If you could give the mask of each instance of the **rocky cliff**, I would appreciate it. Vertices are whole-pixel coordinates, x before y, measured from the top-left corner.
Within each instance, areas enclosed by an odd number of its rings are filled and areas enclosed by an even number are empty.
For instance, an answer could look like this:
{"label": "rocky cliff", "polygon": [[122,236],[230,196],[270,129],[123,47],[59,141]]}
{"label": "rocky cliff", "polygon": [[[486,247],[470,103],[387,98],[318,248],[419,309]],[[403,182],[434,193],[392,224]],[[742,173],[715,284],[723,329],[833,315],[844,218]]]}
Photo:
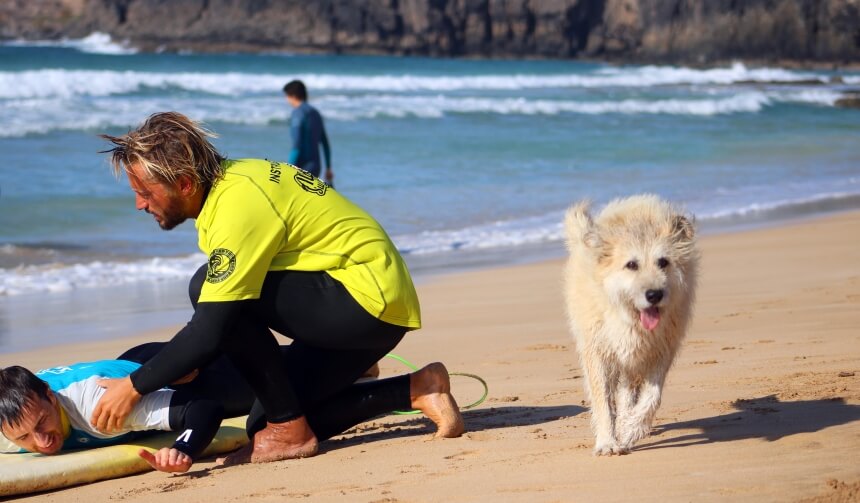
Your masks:
{"label": "rocky cliff", "polygon": [[105,32],[145,50],[247,51],[280,50],[303,52],[369,53],[479,57],[595,58],[625,61],[706,64],[735,59],[760,62],[835,64],[860,63],[860,0],[315,0],[0,0],[0,37],[37,39],[84,36],[95,31]]}

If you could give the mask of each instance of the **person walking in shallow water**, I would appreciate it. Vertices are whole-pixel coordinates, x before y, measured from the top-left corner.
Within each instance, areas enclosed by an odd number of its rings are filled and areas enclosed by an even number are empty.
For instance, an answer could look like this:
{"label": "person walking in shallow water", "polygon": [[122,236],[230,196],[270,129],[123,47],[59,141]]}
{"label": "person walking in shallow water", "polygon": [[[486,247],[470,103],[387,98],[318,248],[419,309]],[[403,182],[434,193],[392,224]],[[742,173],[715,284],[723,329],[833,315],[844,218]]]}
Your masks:
{"label": "person walking in shallow water", "polygon": [[290,119],[290,134],[292,142],[292,147],[289,154],[288,162],[311,173],[319,178],[321,171],[321,164],[319,146],[322,145],[325,161],[325,180],[329,185],[333,185],[334,174],[331,165],[331,150],[322,117],[316,108],[309,104],[306,87],[301,80],[292,80],[284,86],[283,91],[289,104],[293,109]]}
{"label": "person walking in shallow water", "polygon": [[[227,463],[261,462],[315,455],[319,442],[305,415],[334,401],[356,399],[343,394],[369,368],[398,344],[407,332],[421,327],[419,301],[406,265],[383,229],[372,217],[311,174],[293,166],[259,159],[226,160],[208,141],[209,131],[180,113],[169,112],[152,115],[141,127],[122,136],[101,135],[115,146],[109,151],[115,174],[126,173],[138,208],[152,215],[163,230],[170,230],[189,218],[196,219],[199,247],[210,259],[194,276],[190,289],[195,311],[191,320],[161,351],[125,378],[103,382],[106,389],[90,420],[101,431],[116,430],[141,396],[158,389],[213,360],[217,355],[226,354],[258,398],[249,416],[262,418],[248,424],[249,448],[227,458]],[[437,425],[437,437],[457,437],[465,430],[444,365],[437,363],[425,374],[390,381],[385,390],[400,407],[420,409]],[[280,361],[277,342],[270,329],[291,338],[292,367],[288,373]]]}

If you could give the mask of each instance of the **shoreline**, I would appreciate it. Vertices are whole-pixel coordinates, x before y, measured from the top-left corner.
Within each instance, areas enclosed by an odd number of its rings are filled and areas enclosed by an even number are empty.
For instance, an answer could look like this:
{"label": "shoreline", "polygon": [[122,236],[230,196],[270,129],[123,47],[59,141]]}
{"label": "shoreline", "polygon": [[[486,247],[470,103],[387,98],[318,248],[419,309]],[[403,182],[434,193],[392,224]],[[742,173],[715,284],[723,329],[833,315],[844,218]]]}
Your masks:
{"label": "shoreline", "polygon": [[[413,416],[389,416],[376,419],[322,444],[321,454],[313,458],[216,470],[212,460],[202,460],[188,476],[169,476],[154,472],[32,496],[36,501],[103,500],[166,502],[181,498],[188,503],[224,500],[311,498],[315,501],[496,501],[625,501],[633,491],[643,501],[689,500],[822,501],[847,501],[860,490],[860,468],[853,461],[860,446],[860,293],[859,210],[777,227],[701,236],[702,268],[694,321],[668,379],[652,434],[626,456],[596,458],[590,455],[592,440],[581,372],[567,328],[561,295],[561,259],[438,276],[418,285],[425,327],[407,336],[395,351],[416,364],[442,360],[451,371],[476,373],[488,381],[490,394],[483,406],[464,412],[467,433],[459,439],[430,440],[427,420]],[[0,365],[13,363],[36,367],[108,357],[138,343],[171,337],[166,329],[125,338],[0,355]],[[470,403],[478,392],[468,380],[453,379],[452,388],[459,402]],[[380,365],[383,377],[405,372],[401,365],[385,359]]]}
{"label": "shoreline", "polygon": [[[475,257],[450,263],[445,262],[419,269],[411,274],[417,288],[454,281],[461,276],[466,276],[501,273],[510,268],[560,266],[567,257],[563,242],[537,243],[531,246],[517,247],[529,249],[530,253],[523,255],[511,255],[508,249],[491,249],[489,257],[481,257],[488,250],[480,250],[464,252]],[[131,345],[152,341],[168,340],[191,316],[191,304],[184,306],[177,306],[169,310],[170,315],[177,321],[164,323],[158,322],[143,323],[144,328],[120,337],[91,337],[76,341],[55,343],[5,352],[0,351],[0,367],[7,363],[3,363],[7,357],[18,355],[29,357],[41,352],[52,353],[56,350],[73,349],[79,346],[98,348],[103,345],[108,348],[118,347],[117,355],[129,347],[124,341]],[[794,227],[828,222],[834,219],[847,218],[860,220],[860,209],[854,207],[847,209],[837,209],[821,213],[797,215],[776,220],[764,220],[714,228],[698,229],[697,240],[708,240],[739,239],[744,235],[771,231],[776,232],[790,231]],[[176,280],[153,284],[129,285],[142,287],[147,290],[170,290],[169,298],[180,298],[182,303],[187,303],[186,292],[187,280]],[[91,289],[106,292],[102,297],[110,298],[112,293],[130,286],[119,286]],[[135,318],[142,319],[153,312],[146,311],[135,314]],[[169,311],[155,311],[159,315]],[[32,297],[40,294],[27,294]]]}
{"label": "shoreline", "polygon": [[[63,292],[34,293],[17,296],[0,297],[0,360],[5,355],[49,349],[55,347],[118,339],[112,333],[123,331],[123,323],[139,327],[135,332],[118,338],[135,340],[140,331],[148,333],[179,329],[193,314],[186,295],[187,279],[136,283],[103,287],[91,287]],[[411,257],[406,256],[416,286],[457,275],[561,260],[566,254],[564,242],[547,242],[520,246],[463,251],[453,260],[435,255]],[[709,222],[699,228],[699,237],[724,236],[739,233],[781,228],[854,213],[860,214],[860,209],[852,205],[853,197],[846,206],[832,205],[817,212],[785,215],[775,219],[765,216],[732,223]],[[77,339],[67,343],[49,342],[52,337]],[[93,308],[102,315],[81,314]],[[11,343],[7,342],[12,333],[16,334]],[[29,320],[30,326],[20,326]]]}

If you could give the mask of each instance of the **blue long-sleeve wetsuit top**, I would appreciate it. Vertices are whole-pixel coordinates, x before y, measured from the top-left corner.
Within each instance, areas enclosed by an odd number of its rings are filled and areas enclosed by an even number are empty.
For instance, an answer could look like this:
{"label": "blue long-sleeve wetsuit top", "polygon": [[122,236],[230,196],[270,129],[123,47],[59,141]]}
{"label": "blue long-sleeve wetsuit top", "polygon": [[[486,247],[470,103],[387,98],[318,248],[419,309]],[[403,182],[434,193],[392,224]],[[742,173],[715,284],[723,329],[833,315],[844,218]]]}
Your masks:
{"label": "blue long-sleeve wetsuit top", "polygon": [[299,167],[317,176],[320,176],[321,165],[319,145],[322,144],[327,169],[331,166],[330,158],[331,156],[329,143],[322,118],[318,111],[307,102],[303,103],[292,111],[290,122],[290,130],[292,142],[292,149],[289,155],[289,163]]}
{"label": "blue long-sleeve wetsuit top", "polygon": [[[106,390],[98,385],[97,381],[102,378],[119,378],[127,376],[141,366],[138,363],[120,360],[103,360],[44,369],[36,372],[36,376],[46,382],[55,395],[69,421],[70,431],[63,445],[63,450],[116,444],[128,440],[130,432],[154,429],[169,431],[169,406],[174,390],[162,389],[142,397],[123,424],[120,432],[104,433],[97,430],[90,424],[90,418],[99,400]],[[6,438],[0,438],[0,452],[18,452],[18,448],[4,442]]]}
{"label": "blue long-sleeve wetsuit top", "polygon": [[[142,366],[138,363],[124,360],[101,360],[51,368],[38,371],[34,375],[46,382],[58,401],[64,429],[65,439],[61,450],[98,447],[123,443],[132,439],[139,432],[150,430],[174,431],[185,430],[171,446],[195,459],[200,455],[215,435],[221,422],[223,410],[215,400],[195,396],[194,392],[186,392],[163,388],[144,395],[133,408],[121,427],[120,431],[108,433],[100,432],[90,424],[90,419],[99,401],[106,391],[97,382],[103,378],[124,378]],[[0,453],[15,453],[24,451],[0,434]]]}

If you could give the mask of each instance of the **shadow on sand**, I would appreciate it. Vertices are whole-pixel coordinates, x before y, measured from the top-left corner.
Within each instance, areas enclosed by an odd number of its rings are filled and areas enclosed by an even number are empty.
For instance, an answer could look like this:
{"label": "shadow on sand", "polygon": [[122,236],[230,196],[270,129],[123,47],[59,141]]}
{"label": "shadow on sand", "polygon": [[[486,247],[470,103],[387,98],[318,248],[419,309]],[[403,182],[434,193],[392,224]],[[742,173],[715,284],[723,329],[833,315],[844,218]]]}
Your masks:
{"label": "shadow on sand", "polygon": [[[563,418],[577,415],[587,410],[583,407],[571,405],[563,406],[506,406],[464,411],[463,416],[467,432],[483,431],[492,429],[543,424]],[[347,438],[335,438],[322,443],[320,449],[325,451],[375,441],[413,436],[427,435],[435,430],[434,423],[422,415],[418,415],[413,418],[402,422],[371,426],[361,425],[350,432],[358,435]],[[385,418],[379,418],[377,422],[384,422]]]}
{"label": "shadow on sand", "polygon": [[[654,428],[650,442],[634,447],[634,451],[690,446],[755,438],[773,441],[792,435],[812,432],[860,420],[860,406],[848,404],[841,398],[781,402],[774,394],[758,398],[737,400],[731,404],[737,411],[711,417],[661,425]],[[557,406],[502,406],[463,411],[467,432],[487,431],[502,428],[538,425],[582,414],[587,408],[574,405]],[[421,414],[399,422],[388,422],[384,416],[350,430],[347,437],[335,437],[320,444],[320,453],[377,441],[428,435],[436,430],[433,423]],[[660,440],[661,435],[673,432],[686,432],[690,429],[700,431]],[[204,472],[196,476],[206,476]]]}
{"label": "shadow on sand", "polygon": [[[587,410],[585,407],[569,405],[544,407],[534,406],[514,406],[492,407],[483,409],[463,411],[463,415],[467,432],[482,431],[500,428],[535,425],[546,423],[567,417],[575,416]],[[338,436],[320,443],[320,455],[330,451],[377,441],[428,435],[435,431],[433,422],[422,415],[416,415],[408,420],[395,423],[386,423],[386,418],[392,416],[382,416],[368,423],[364,423],[345,433],[356,435],[348,437]],[[192,470],[178,476],[191,479],[204,478],[226,467],[206,467]],[[211,461],[226,454],[220,454],[206,458]]]}
{"label": "shadow on sand", "polygon": [[774,394],[758,398],[737,400],[731,404],[738,411],[712,417],[668,424],[655,427],[651,438],[671,431],[697,429],[701,432],[656,441],[633,448],[638,451],[671,447],[678,447],[755,438],[772,441],[795,434],[815,432],[830,427],[849,423],[860,419],[860,406],[848,404],[842,398],[781,402]]}

